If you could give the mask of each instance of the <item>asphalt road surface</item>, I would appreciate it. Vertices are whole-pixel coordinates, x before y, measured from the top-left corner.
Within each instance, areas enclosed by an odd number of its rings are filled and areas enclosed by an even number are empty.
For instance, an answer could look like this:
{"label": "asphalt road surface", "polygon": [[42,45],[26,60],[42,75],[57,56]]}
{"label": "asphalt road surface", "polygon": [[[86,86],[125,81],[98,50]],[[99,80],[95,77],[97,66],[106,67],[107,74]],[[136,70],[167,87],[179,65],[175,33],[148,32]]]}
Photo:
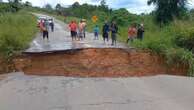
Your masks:
{"label": "asphalt road surface", "polygon": [[61,76],[51,76],[47,77],[33,76],[27,76],[22,73],[14,73],[7,76],[7,77],[0,81],[0,110],[194,110],[194,78],[183,77],[169,76],[155,76],[151,77],[131,78],[70,78]]}

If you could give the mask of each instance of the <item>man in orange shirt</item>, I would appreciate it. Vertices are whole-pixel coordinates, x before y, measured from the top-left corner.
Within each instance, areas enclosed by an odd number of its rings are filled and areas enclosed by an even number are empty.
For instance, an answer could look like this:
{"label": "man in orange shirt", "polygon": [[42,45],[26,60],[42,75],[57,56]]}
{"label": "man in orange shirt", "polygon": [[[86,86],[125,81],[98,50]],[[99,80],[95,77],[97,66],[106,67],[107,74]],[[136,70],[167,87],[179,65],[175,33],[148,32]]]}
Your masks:
{"label": "man in orange shirt", "polygon": [[71,33],[72,40],[76,40],[77,32],[77,25],[75,21],[72,21],[69,25],[69,26]]}
{"label": "man in orange shirt", "polygon": [[135,25],[132,25],[128,30],[128,35],[127,44],[129,41],[133,42],[133,40],[137,35],[137,30]]}

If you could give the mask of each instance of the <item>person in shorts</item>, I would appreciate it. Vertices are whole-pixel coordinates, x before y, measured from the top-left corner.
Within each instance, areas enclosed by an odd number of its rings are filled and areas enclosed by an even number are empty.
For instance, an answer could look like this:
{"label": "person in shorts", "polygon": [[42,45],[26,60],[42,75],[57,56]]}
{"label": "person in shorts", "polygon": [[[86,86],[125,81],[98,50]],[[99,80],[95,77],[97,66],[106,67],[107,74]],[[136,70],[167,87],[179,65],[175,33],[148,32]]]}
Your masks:
{"label": "person in shorts", "polygon": [[77,32],[77,25],[75,21],[71,21],[71,23],[69,25],[71,35],[72,41],[75,40],[76,40]]}

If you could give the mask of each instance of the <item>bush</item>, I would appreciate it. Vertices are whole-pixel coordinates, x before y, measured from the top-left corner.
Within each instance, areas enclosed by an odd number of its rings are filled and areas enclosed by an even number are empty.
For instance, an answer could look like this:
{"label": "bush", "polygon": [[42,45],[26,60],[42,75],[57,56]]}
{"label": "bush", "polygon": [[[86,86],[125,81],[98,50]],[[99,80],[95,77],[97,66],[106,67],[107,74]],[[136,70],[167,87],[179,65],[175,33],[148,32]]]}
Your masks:
{"label": "bush", "polygon": [[189,76],[194,76],[194,60],[193,56],[194,57],[192,52],[189,51],[182,48],[170,48],[172,49],[167,49],[165,52],[165,56],[167,64],[170,65],[176,65],[178,67],[183,65],[188,66],[189,66],[188,75]]}
{"label": "bush", "polygon": [[145,38],[143,41],[135,40],[135,42],[133,44],[135,47],[143,49],[148,49],[155,53],[156,53],[163,56],[166,60],[166,62],[169,66],[172,65],[181,66],[179,65],[184,65],[189,67],[188,74],[188,76],[194,76],[194,58],[193,53],[189,50],[193,50],[194,44],[194,30],[192,22],[188,21],[176,20],[173,22],[161,28],[157,27],[153,22],[151,19],[147,19],[151,17],[145,17]]}
{"label": "bush", "polygon": [[194,52],[194,28],[190,28],[188,29],[184,29],[186,30],[179,31],[175,37],[175,43],[179,46]]}
{"label": "bush", "polygon": [[11,10],[11,6],[8,4],[4,3],[0,3],[0,13],[10,12]]}
{"label": "bush", "polygon": [[7,13],[0,16],[0,52],[4,57],[9,58],[14,55],[14,54],[16,51],[20,51],[26,48],[28,48],[27,47],[34,36],[36,32],[36,18],[33,16],[27,13],[23,12],[17,12],[19,13],[10,14],[12,13]]}

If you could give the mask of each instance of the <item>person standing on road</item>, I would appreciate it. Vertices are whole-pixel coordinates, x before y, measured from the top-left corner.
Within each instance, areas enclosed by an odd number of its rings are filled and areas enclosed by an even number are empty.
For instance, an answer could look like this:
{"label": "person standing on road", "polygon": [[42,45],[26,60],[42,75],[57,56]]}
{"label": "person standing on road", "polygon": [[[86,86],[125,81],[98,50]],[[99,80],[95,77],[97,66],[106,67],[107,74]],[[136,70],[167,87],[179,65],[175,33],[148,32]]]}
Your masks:
{"label": "person standing on road", "polygon": [[117,26],[115,21],[113,21],[110,28],[111,32],[112,44],[111,43],[112,47],[114,45],[116,45],[117,40],[118,26]]}
{"label": "person standing on road", "polygon": [[44,22],[41,26],[40,24],[40,28],[43,33],[43,39],[47,38],[48,41],[49,39],[49,24],[47,20],[44,20]]}
{"label": "person standing on road", "polygon": [[132,43],[135,37],[136,37],[137,31],[136,26],[133,24],[130,28],[129,26],[128,33],[128,35],[127,44],[130,40]]}
{"label": "person standing on road", "polygon": [[103,26],[103,30],[102,28],[103,36],[102,34],[103,38],[105,44],[106,40],[108,43],[109,39],[109,26],[107,22],[107,20]]}
{"label": "person standing on road", "polygon": [[50,23],[51,31],[54,32],[54,22],[52,18]]}
{"label": "person standing on road", "polygon": [[99,39],[98,35],[99,37],[99,28],[97,24],[94,29],[94,40],[98,40]]}
{"label": "person standing on road", "polygon": [[144,31],[145,33],[144,29],[144,25],[142,24],[140,24],[138,28],[137,34],[137,38],[142,41],[144,37]]}
{"label": "person standing on road", "polygon": [[86,20],[84,19],[82,19],[83,31],[83,37],[85,40],[86,36],[86,25],[87,27]]}
{"label": "person standing on road", "polygon": [[39,29],[40,27],[40,32],[43,33],[44,21],[42,19],[38,24]]}
{"label": "person standing on road", "polygon": [[84,28],[83,21],[81,20],[78,26],[78,40],[83,40],[84,36]]}
{"label": "person standing on road", "polygon": [[77,32],[77,25],[75,21],[71,21],[71,23],[69,25],[70,31],[71,33],[72,41],[75,40],[76,40]]}

